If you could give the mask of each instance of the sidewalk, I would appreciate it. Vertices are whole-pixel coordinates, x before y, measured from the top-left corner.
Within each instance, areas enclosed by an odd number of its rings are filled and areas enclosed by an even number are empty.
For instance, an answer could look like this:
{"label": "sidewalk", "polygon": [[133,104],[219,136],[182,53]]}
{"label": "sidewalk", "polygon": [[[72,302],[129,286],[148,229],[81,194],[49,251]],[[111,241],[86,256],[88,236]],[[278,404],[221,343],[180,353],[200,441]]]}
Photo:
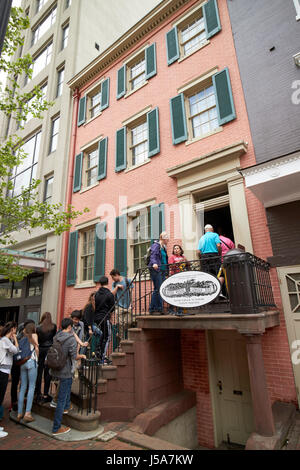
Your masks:
{"label": "sidewalk", "polygon": [[[101,442],[94,440],[90,440],[75,442],[70,442],[58,441],[58,440],[39,433],[28,428],[21,424],[17,424],[9,419],[9,415],[8,408],[10,404],[10,394],[8,389],[4,401],[5,415],[3,420],[1,421],[0,426],[4,427],[6,432],[8,432],[8,436],[0,439],[0,451],[5,450],[130,450],[142,450],[142,448],[118,440],[117,436],[108,442]],[[111,431],[119,433],[127,429],[130,423],[113,422],[115,423],[101,423],[104,427],[104,432]]]}

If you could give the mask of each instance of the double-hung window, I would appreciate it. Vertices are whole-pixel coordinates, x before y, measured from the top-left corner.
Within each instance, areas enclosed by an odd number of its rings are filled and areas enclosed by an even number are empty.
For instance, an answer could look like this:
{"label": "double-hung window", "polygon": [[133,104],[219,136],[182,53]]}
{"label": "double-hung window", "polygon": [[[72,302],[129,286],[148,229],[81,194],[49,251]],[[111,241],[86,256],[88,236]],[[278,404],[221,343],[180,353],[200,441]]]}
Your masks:
{"label": "double-hung window", "polygon": [[44,5],[47,0],[36,0],[36,13],[37,13],[42,9]]}
{"label": "double-hung window", "polygon": [[133,261],[133,271],[135,272],[139,269],[145,266],[144,260],[144,256],[147,252],[148,249],[151,244],[150,225],[151,224],[150,217],[150,207],[140,212],[135,216],[130,219],[129,232],[130,232],[131,258]]}
{"label": "double-hung window", "polygon": [[62,35],[61,50],[63,50],[67,47],[69,34],[69,24],[67,24],[62,27]]}
{"label": "double-hung window", "polygon": [[98,86],[89,96],[88,94],[89,110],[89,118],[91,119],[96,116],[100,114],[101,110],[101,86]]}
{"label": "double-hung window", "polygon": [[133,65],[129,66],[129,75],[130,73],[129,82],[129,90],[133,90],[138,87],[145,83],[146,79],[146,65],[145,54],[143,54],[143,57],[139,58]]}
{"label": "double-hung window", "polygon": [[62,95],[63,86],[64,80],[64,76],[65,68],[63,67],[59,69],[58,68],[57,75],[57,83],[56,96],[57,98]]}
{"label": "double-hung window", "polygon": [[[50,63],[52,55],[52,47],[53,45],[51,41],[42,51],[40,54],[33,59],[32,70],[32,79],[36,76]],[[26,85],[28,82],[28,77],[26,74],[25,83]]]}
{"label": "double-hung window", "polygon": [[148,159],[148,128],[146,121],[134,127],[129,130],[130,134],[131,142],[130,148],[131,166],[134,166],[142,163]]}
{"label": "double-hung window", "polygon": [[55,6],[46,17],[46,18],[37,25],[32,31],[32,46],[42,37],[55,22],[56,18],[57,7]]}
{"label": "double-hung window", "polygon": [[46,178],[45,181],[44,200],[45,203],[46,201],[49,205],[51,203],[53,192],[53,185],[54,177],[53,175],[51,176]]}
{"label": "double-hung window", "polygon": [[85,180],[86,184],[84,186],[88,187],[93,185],[98,182],[97,181],[98,171],[98,150],[96,147],[95,149],[88,152],[87,151],[86,158],[86,169],[85,171],[86,175]]}
{"label": "double-hung window", "polygon": [[94,272],[94,266],[95,244],[95,227],[81,232],[81,281],[86,281],[93,280]]}
{"label": "double-hung window", "polygon": [[53,118],[51,122],[51,129],[50,140],[49,153],[56,151],[57,147],[57,146],[59,131],[60,116],[56,116],[58,117]]}
{"label": "double-hung window", "polygon": [[219,127],[218,120],[216,104],[216,99],[213,85],[211,85],[201,89],[196,93],[188,97],[188,103],[190,126],[191,124],[192,137],[194,138],[203,136],[213,131]]}
{"label": "double-hung window", "polygon": [[174,23],[173,28],[166,33],[167,59],[168,65],[170,65],[179,60],[179,61],[184,59],[203,47],[204,45],[209,44],[209,39],[221,31],[221,26],[217,0],[209,0],[201,6],[196,6],[186,13]]}

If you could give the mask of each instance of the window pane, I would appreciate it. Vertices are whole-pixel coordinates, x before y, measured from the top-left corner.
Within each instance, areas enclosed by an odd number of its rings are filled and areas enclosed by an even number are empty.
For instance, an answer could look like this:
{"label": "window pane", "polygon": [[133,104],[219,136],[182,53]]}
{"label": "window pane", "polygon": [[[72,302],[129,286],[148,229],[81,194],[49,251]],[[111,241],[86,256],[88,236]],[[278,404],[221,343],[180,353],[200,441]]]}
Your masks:
{"label": "window pane", "polygon": [[7,299],[11,298],[11,296],[12,284],[8,282],[1,282],[0,285],[0,299]]}
{"label": "window pane", "polygon": [[28,297],[34,296],[38,296],[42,295],[43,276],[37,276],[35,277],[29,278],[29,284],[28,293]]}
{"label": "window pane", "polygon": [[61,96],[63,87],[64,77],[64,68],[58,71],[57,86],[57,91],[56,95],[57,97]]}
{"label": "window pane", "polygon": [[218,123],[217,114],[216,103],[213,86],[209,86],[202,90],[198,93],[189,98],[190,115],[192,119],[193,137],[200,137],[218,128]]}
{"label": "window pane", "polygon": [[20,282],[15,282],[13,283],[12,298],[20,298],[22,295],[22,285],[23,285],[22,281]]}
{"label": "window pane", "polygon": [[56,19],[56,8],[57,7],[53,8],[49,15],[33,30],[32,37],[32,45],[36,43],[47,31],[54,23]]}
{"label": "window pane", "polygon": [[45,195],[44,200],[50,203],[52,197],[53,191],[53,183],[54,177],[52,176],[46,180],[45,189]]}
{"label": "window pane", "polygon": [[131,75],[131,84],[132,84],[131,88],[134,89],[145,81],[146,76],[145,75],[145,58],[143,58],[143,59],[133,66],[132,65],[130,73]]}

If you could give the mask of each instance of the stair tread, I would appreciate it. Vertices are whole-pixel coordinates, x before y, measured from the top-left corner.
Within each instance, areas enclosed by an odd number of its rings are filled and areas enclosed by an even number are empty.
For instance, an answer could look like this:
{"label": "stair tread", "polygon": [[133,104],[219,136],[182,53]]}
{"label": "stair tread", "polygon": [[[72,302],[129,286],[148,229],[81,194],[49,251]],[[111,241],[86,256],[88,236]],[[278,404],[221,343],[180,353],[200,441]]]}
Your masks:
{"label": "stair tread", "polygon": [[114,358],[121,357],[126,357],[126,353],[124,352],[113,352],[111,355],[111,357],[116,357]]}

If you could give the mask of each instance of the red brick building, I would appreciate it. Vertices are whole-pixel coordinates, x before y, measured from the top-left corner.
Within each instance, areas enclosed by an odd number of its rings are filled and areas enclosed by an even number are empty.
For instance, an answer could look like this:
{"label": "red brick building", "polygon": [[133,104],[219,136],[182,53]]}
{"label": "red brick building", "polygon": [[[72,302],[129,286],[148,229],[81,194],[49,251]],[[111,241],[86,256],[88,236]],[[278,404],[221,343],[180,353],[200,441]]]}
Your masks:
{"label": "red brick building", "polygon": [[[273,254],[263,207],[245,187],[239,170],[255,164],[255,157],[226,2],[213,0],[205,2],[184,0],[165,0],[69,82],[73,95],[72,132],[67,199],[77,210],[90,209],[75,221],[70,233],[64,235],[64,259],[61,272],[61,295],[58,306],[58,316],[84,306],[90,293],[96,290],[99,277],[115,267],[130,278],[143,264],[143,257],[152,239],[164,228],[170,234],[169,253],[175,241],[181,243],[189,260],[196,259],[197,244],[206,222],[220,228],[249,252],[263,259]],[[275,430],[271,407],[276,401],[296,403],[296,393],[276,272],[271,272],[272,286],[278,310],[251,315],[213,314],[181,319],[165,317],[140,318],[137,326],[142,329],[130,332],[129,336],[133,343],[124,344],[124,357],[115,357],[117,371],[106,371],[110,393],[100,395],[99,408],[105,418],[133,419],[146,409],[185,391],[195,392],[180,400],[176,417],[185,416],[182,422],[196,425],[198,445],[215,448],[224,440],[256,447],[260,434],[275,443]],[[165,414],[159,425],[171,426]],[[158,432],[159,426],[149,426],[148,433]]]}

